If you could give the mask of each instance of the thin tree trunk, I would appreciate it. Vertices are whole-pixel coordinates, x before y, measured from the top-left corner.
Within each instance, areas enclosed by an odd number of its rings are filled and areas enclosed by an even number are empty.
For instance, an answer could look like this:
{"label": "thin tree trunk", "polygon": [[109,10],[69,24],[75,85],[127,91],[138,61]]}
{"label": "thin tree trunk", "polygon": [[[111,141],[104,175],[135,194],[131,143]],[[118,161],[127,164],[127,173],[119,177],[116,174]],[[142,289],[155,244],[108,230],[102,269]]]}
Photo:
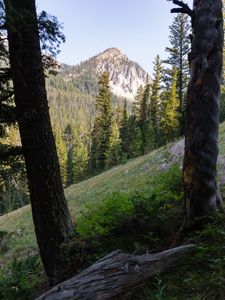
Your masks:
{"label": "thin tree trunk", "polygon": [[195,249],[195,245],[186,245],[158,253],[139,256],[124,253],[119,250],[112,252],[90,267],[86,269],[80,274],[58,285],[49,291],[37,298],[36,300],[88,300],[97,299],[101,300],[110,299],[117,299],[115,297],[131,291],[141,285],[147,279],[158,273],[166,270],[185,254],[190,253]]}
{"label": "thin tree trunk", "polygon": [[183,174],[185,191],[185,202],[187,214],[190,218],[202,216],[217,208],[221,203],[221,198],[218,191],[216,176],[216,167],[218,151],[218,135],[220,100],[220,88],[222,71],[223,55],[223,29],[222,0],[194,0],[193,12],[181,1],[175,0],[172,2],[182,7],[171,10],[174,12],[181,12],[188,13],[192,18],[192,27],[193,31],[192,48],[189,57],[191,68],[191,75],[188,89],[186,115],[185,149]]}
{"label": "thin tree trunk", "polygon": [[34,224],[38,243],[43,264],[51,284],[57,283],[60,279],[63,266],[63,257],[61,253],[61,245],[67,241],[73,230],[73,226],[66,202],[62,186],[56,149],[50,121],[42,62],[35,5],[35,0],[4,0],[6,11],[6,24],[8,32],[9,49],[11,69],[15,93],[15,100],[20,133],[26,166]]}

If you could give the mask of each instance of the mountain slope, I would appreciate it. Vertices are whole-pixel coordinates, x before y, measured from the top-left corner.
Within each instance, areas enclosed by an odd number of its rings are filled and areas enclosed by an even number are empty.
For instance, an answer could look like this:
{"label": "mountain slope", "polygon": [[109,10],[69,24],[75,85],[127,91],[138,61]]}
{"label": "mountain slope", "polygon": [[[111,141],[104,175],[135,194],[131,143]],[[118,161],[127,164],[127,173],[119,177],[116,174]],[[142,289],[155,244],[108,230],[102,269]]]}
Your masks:
{"label": "mountain slope", "polygon": [[[148,220],[148,215],[155,228],[154,232],[142,231],[143,239],[152,239],[151,249],[155,244],[162,243],[164,247],[175,243],[183,243],[187,240],[198,244],[197,253],[189,260],[184,260],[181,268],[163,277],[164,283],[156,279],[157,286],[151,286],[150,290],[145,288],[141,297],[140,292],[132,299],[208,299],[224,299],[225,295],[224,284],[219,278],[224,278],[224,259],[225,255],[223,246],[225,242],[224,219],[224,213],[213,217],[210,225],[197,225],[192,229],[188,229],[184,236],[178,237],[176,233],[182,222],[181,184],[183,141],[168,145],[151,153],[114,168],[97,176],[66,189],[66,194],[72,214],[78,224],[87,210],[90,206],[93,210],[104,202],[106,197],[115,192],[131,196],[137,194],[141,198],[135,199],[135,203],[141,199],[151,199],[151,204],[145,212],[141,219]],[[14,257],[23,257],[37,253],[37,248],[33,230],[30,205],[21,209],[0,217],[0,264],[2,271],[7,270]],[[225,164],[225,123],[221,125],[219,139],[220,153],[218,165],[219,181],[221,189],[224,193],[225,178],[224,174]],[[122,247],[119,241],[127,238],[123,230],[121,236],[113,243],[112,248]],[[132,224],[136,228],[141,225],[137,222],[138,215],[136,214]],[[167,293],[165,297],[157,298],[157,293]],[[172,230],[174,241],[168,234],[168,229]],[[130,237],[134,244],[136,237],[134,232]],[[137,213],[141,214],[143,207],[139,206]],[[139,239],[135,245],[140,250]],[[173,184],[177,191],[174,195]],[[154,298],[151,294],[154,289]],[[174,197],[173,202],[168,201]],[[92,210],[89,214],[91,220]],[[112,199],[116,199],[117,193]],[[185,281],[182,274],[185,274]]]}
{"label": "mountain slope", "polygon": [[[182,164],[182,142],[178,142],[176,143],[170,144],[141,157],[134,159],[123,165],[120,165],[109,170],[99,175],[79,183],[70,187],[65,190],[66,195],[72,215],[77,218],[84,209],[86,204],[90,202],[95,203],[99,202],[106,196],[114,192],[125,192],[131,194],[136,191],[150,191],[154,183],[157,176],[169,170],[171,166],[178,166],[181,170]],[[23,238],[27,241],[34,235],[31,215],[30,210],[30,205],[27,206],[0,217],[0,230],[4,230],[8,232],[20,232],[19,241],[24,245]],[[220,128],[219,144],[220,146],[220,153],[218,161],[218,168],[219,182],[222,188],[225,183],[225,176],[223,172],[225,168],[225,123],[223,123]],[[26,244],[26,248],[35,245],[34,238],[33,238],[28,242]],[[10,249],[15,253],[19,249]]]}
{"label": "mountain slope", "polygon": [[131,110],[132,102],[140,85],[144,86],[148,76],[145,70],[137,63],[132,61],[124,54],[119,50],[115,48],[110,48],[99,54],[75,66],[70,66],[63,64],[57,76],[50,75],[46,80],[49,103],[52,122],[63,130],[69,124],[76,128],[90,128],[90,123],[93,122],[95,98],[98,92],[98,80],[100,75],[105,71],[109,72],[113,106],[114,108],[123,107],[125,98],[127,101],[127,106],[128,110]]}
{"label": "mountain slope", "polygon": [[[131,60],[123,53],[119,49],[115,48],[109,48],[103,52],[83,62],[78,65],[70,67],[64,66],[62,73],[65,71],[65,80],[69,82],[74,79],[80,81],[78,79],[86,76],[88,79],[88,75],[96,82],[101,74],[106,71],[109,73],[111,90],[114,95],[121,98],[125,98],[133,101],[137,91],[138,87],[145,85],[148,75],[144,69],[137,63]],[[82,89],[88,88],[87,82],[84,82]],[[90,93],[94,93],[95,89],[92,90],[89,85],[88,92]]]}

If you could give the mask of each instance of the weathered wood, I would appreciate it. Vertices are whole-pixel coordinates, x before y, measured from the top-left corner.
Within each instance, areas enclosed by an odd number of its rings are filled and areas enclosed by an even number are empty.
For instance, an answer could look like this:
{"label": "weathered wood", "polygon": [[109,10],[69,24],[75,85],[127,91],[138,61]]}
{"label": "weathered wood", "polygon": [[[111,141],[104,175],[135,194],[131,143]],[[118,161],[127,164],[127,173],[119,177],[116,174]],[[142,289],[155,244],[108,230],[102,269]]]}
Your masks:
{"label": "weathered wood", "polygon": [[[220,103],[220,87],[222,76],[223,54],[223,27],[222,0],[209,0],[205,1],[193,0],[192,27],[193,32],[192,39],[191,52],[189,58],[191,69],[191,74],[188,91],[186,110],[185,153],[184,158],[184,177],[185,200],[187,215],[189,218],[199,217],[207,214],[221,205],[221,199],[216,180],[216,167],[218,151],[218,134]],[[183,7],[182,1],[173,0],[173,3]],[[171,12],[183,12],[179,8]]]}
{"label": "weathered wood", "polygon": [[94,299],[111,299],[135,288],[142,284],[144,280],[148,279],[154,275],[167,269],[179,258],[183,255],[192,252],[196,246],[191,244],[178,247],[154,254],[149,254],[140,256],[124,253],[119,250],[112,252],[85,270],[80,274],[71,278],[56,286],[52,289],[39,297],[35,300],[77,300],[81,299],[85,300]]}

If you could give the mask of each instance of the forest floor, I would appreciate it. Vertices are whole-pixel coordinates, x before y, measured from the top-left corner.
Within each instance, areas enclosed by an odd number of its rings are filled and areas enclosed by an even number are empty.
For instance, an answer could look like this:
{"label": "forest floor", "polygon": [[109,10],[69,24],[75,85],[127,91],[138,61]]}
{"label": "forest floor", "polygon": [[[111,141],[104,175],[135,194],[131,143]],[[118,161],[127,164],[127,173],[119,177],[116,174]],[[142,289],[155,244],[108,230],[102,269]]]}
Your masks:
{"label": "forest floor", "polygon": [[[77,224],[78,235],[71,243],[68,252],[68,269],[65,276],[72,275],[75,267],[81,270],[112,250],[119,249],[140,254],[148,252],[155,252],[190,242],[197,245],[195,255],[186,258],[167,273],[156,276],[147,282],[136,292],[122,296],[121,299],[146,300],[168,300],[172,299],[215,300],[225,299],[225,215],[223,209],[206,218],[187,223],[182,227],[184,219],[182,183],[182,162],[184,142],[182,140],[167,145],[144,156],[140,157],[66,189],[66,195],[72,216]],[[46,280],[39,257],[31,217],[30,206],[25,207],[0,217],[0,299],[9,300],[20,300],[33,299],[36,290],[38,294],[46,288]],[[222,194],[225,194],[225,123],[220,126],[219,144],[220,150],[218,162],[218,179]]]}

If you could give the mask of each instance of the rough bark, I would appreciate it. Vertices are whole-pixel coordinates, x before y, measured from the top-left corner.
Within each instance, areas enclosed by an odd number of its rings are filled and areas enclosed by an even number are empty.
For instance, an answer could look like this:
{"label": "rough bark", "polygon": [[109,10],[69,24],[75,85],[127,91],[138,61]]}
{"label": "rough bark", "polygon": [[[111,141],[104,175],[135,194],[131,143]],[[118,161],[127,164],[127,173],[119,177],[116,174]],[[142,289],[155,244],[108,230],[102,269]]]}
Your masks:
{"label": "rough bark", "polygon": [[81,299],[85,300],[96,299],[115,299],[115,297],[123,294],[141,285],[147,279],[160,272],[164,271],[183,255],[192,252],[196,246],[193,245],[186,245],[158,253],[139,256],[124,253],[119,250],[112,252],[90,267],[86,269],[80,274],[56,286],[52,289],[39,297],[35,300],[61,300],[65,299],[70,300],[77,300]]}
{"label": "rough bark", "polygon": [[[185,192],[185,202],[187,214],[190,218],[202,216],[217,208],[221,203],[221,199],[217,184],[216,175],[216,166],[218,151],[218,135],[220,100],[220,89],[223,59],[223,29],[222,0],[209,0],[205,1],[195,0],[192,13],[186,6],[186,11],[192,18],[192,28],[193,32],[192,41],[192,48],[189,57],[191,69],[191,76],[188,88],[188,94],[187,101],[185,143],[184,168],[183,173]],[[182,7],[181,1],[172,1],[176,4]],[[179,8],[173,11],[171,12],[178,12]]]}
{"label": "rough bark", "polygon": [[14,85],[16,109],[23,151],[25,159],[33,217],[37,239],[43,264],[49,279],[52,284],[57,282],[60,278],[63,262],[63,257],[60,250],[60,246],[67,241],[73,229],[71,218],[67,206],[62,186],[56,149],[50,121],[42,62],[38,30],[35,4],[35,0],[4,0],[6,11],[6,22],[8,34],[9,47],[11,71]]}

